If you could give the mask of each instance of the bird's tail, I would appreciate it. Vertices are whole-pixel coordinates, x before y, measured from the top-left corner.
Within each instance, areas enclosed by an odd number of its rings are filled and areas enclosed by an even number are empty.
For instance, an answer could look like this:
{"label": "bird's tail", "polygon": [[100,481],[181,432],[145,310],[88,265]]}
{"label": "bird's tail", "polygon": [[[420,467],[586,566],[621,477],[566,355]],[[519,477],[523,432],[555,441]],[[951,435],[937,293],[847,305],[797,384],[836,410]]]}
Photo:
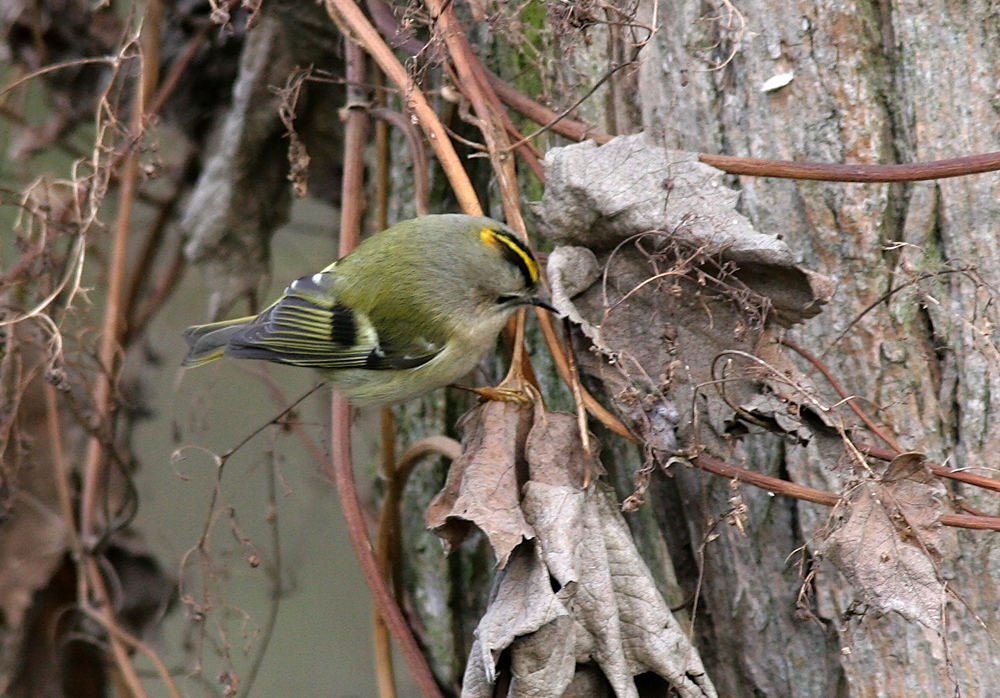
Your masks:
{"label": "bird's tail", "polygon": [[249,316],[202,325],[191,326],[184,331],[183,335],[188,345],[188,352],[182,362],[182,366],[187,367],[199,366],[219,358],[224,354],[230,339],[245,327],[253,318]]}

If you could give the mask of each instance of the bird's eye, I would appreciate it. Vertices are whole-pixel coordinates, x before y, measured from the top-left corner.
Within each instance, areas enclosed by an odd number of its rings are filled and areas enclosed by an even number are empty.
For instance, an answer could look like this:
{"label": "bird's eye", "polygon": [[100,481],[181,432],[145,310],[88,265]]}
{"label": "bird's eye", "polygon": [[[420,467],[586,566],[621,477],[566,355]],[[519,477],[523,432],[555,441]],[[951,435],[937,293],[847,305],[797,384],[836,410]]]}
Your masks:
{"label": "bird's eye", "polygon": [[497,305],[504,305],[519,299],[518,295],[507,294],[503,294],[498,297],[496,301]]}

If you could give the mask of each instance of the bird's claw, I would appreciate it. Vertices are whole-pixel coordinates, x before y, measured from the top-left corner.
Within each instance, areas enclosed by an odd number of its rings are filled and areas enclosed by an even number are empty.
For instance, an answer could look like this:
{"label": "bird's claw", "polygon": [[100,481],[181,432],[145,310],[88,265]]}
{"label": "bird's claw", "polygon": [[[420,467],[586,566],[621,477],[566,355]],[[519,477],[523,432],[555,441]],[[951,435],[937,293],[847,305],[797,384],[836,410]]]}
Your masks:
{"label": "bird's claw", "polygon": [[528,390],[521,388],[485,387],[483,388],[474,388],[473,391],[485,400],[516,403],[523,406],[529,406],[533,404],[535,400]]}

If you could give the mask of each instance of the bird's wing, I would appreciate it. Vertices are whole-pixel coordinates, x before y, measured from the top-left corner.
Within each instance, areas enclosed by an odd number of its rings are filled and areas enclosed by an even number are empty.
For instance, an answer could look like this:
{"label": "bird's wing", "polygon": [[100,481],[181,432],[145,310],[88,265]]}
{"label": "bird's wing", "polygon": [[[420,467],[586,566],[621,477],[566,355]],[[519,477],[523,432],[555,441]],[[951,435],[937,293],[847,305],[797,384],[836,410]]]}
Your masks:
{"label": "bird's wing", "polygon": [[380,341],[378,329],[364,312],[353,310],[339,302],[333,289],[332,265],[322,272],[301,278],[288,286],[278,301],[250,322],[230,339],[225,354],[231,357],[257,359],[327,370],[358,368],[378,370],[415,368],[429,361],[441,351],[442,347],[430,344],[419,355],[397,354],[384,347]]}

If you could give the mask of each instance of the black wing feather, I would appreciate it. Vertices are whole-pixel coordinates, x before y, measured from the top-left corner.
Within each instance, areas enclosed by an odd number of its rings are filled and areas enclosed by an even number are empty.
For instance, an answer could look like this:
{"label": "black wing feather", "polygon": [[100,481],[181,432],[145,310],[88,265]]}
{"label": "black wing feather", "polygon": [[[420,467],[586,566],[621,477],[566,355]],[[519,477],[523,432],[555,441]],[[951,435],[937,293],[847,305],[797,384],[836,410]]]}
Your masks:
{"label": "black wing feather", "polygon": [[328,271],[301,278],[290,284],[278,301],[254,319],[230,339],[225,354],[238,358],[262,359],[280,363],[311,367],[322,370],[357,368],[383,370],[415,368],[431,360],[441,351],[433,346],[432,351],[420,356],[398,356],[385,353],[379,341],[378,331],[366,314],[352,309],[338,302],[332,290],[334,275]]}

